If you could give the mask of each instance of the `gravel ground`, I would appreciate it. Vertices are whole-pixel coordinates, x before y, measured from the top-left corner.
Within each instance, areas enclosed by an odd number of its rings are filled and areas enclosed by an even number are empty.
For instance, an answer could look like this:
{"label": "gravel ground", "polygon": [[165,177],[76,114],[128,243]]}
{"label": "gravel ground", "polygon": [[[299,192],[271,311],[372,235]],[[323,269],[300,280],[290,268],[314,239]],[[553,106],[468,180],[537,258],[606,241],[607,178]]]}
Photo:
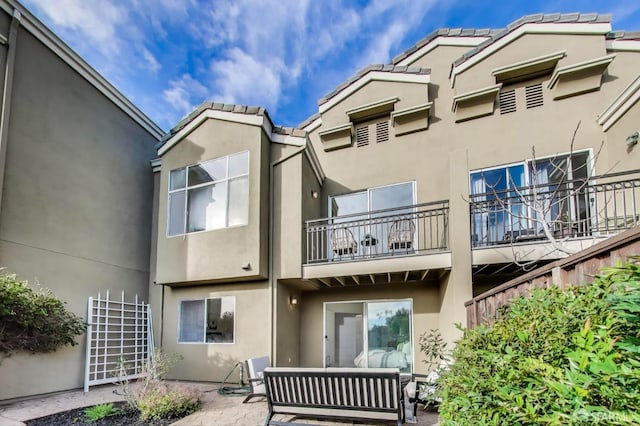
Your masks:
{"label": "gravel ground", "polygon": [[165,426],[177,421],[181,418],[166,419],[153,421],[140,420],[138,411],[129,409],[124,403],[116,403],[113,405],[121,411],[119,413],[105,418],[95,422],[86,422],[84,412],[87,407],[75,409],[31,420],[25,422],[27,426],[65,426],[67,425],[80,426]]}

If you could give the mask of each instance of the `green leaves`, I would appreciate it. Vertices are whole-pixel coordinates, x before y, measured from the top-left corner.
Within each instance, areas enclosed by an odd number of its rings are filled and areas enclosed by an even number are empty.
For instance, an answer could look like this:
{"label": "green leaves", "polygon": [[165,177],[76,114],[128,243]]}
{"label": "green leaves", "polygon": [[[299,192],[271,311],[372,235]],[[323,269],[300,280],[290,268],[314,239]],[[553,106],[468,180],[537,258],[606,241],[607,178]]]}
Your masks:
{"label": "green leaves", "polygon": [[63,302],[56,298],[47,290],[36,291],[27,286],[26,282],[18,280],[15,275],[0,274],[0,352],[6,356],[17,351],[26,351],[34,353],[52,352],[62,346],[69,345],[77,345],[76,337],[84,333],[86,328],[83,320],[67,310]]}
{"label": "green leaves", "polygon": [[628,264],[606,269],[591,285],[569,288],[564,291],[557,288],[535,290],[529,299],[517,299],[493,326],[466,330],[453,353],[455,361],[449,372],[441,376],[440,413],[443,425],[506,425],[526,424],[543,425],[640,424],[640,378],[640,258],[632,258]]}

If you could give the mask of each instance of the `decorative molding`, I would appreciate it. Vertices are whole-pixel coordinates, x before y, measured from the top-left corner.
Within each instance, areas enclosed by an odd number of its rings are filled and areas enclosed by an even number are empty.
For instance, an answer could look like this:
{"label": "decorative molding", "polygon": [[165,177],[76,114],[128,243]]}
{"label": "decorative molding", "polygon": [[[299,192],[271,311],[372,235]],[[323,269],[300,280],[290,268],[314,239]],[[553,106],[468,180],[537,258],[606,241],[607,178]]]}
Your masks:
{"label": "decorative molding", "polygon": [[354,128],[352,123],[345,124],[321,131],[319,135],[325,151],[330,151],[347,147],[352,145],[352,139],[354,131]]}
{"label": "decorative molding", "polygon": [[262,127],[267,135],[272,139],[272,126],[268,118],[263,115],[245,114],[218,110],[206,109],[191,121],[183,128],[164,143],[158,150],[158,154],[160,157],[209,118]]}
{"label": "decorative molding", "polygon": [[597,122],[602,126],[604,131],[608,130],[620,118],[637,102],[640,101],[640,74],[628,85],[598,117]]}
{"label": "decorative molding", "polygon": [[549,70],[555,67],[558,61],[566,55],[566,50],[561,51],[529,59],[508,65],[496,68],[491,71],[491,75],[495,77],[497,82],[507,80],[511,78],[518,77],[523,75],[545,70]]}
{"label": "decorative molding", "polygon": [[393,72],[370,71],[334,96],[326,102],[319,106],[319,112],[322,114],[367,84],[372,81],[398,82],[407,83],[417,83],[426,84],[430,82],[430,74],[416,74]]}
{"label": "decorative molding", "polygon": [[399,97],[396,96],[385,99],[369,103],[361,106],[355,107],[345,111],[345,112],[349,117],[352,121],[380,113],[392,111],[394,108],[394,104],[399,101]]}
{"label": "decorative molding", "polygon": [[606,40],[606,49],[609,51],[636,51],[634,52],[640,51],[640,40]]}
{"label": "decorative molding", "polygon": [[615,58],[615,54],[611,54],[603,57],[593,59],[562,67],[555,70],[548,84],[548,88],[552,89],[560,79],[566,76],[578,73],[584,71],[599,68],[597,67],[602,67],[602,73]]}
{"label": "decorative molding", "polygon": [[397,65],[408,66],[414,61],[440,46],[476,47],[483,42],[489,39],[489,37],[483,36],[459,37],[439,36],[398,62]]}
{"label": "decorative molding", "polygon": [[451,71],[451,87],[454,87],[456,75],[460,74],[525,34],[583,34],[587,35],[591,34],[602,35],[609,33],[611,30],[611,23],[530,23],[521,26],[504,36],[500,38],[467,60],[458,65],[453,67]]}
{"label": "decorative molding", "polygon": [[161,171],[161,159],[159,158],[153,160],[151,160],[150,163],[153,172],[156,173]]}
{"label": "decorative molding", "polygon": [[502,86],[502,83],[501,83],[484,88],[454,96],[453,99],[452,110],[454,113],[457,109],[459,104],[493,94],[497,95],[500,90]]}
{"label": "decorative molding", "polygon": [[409,115],[414,114],[425,112],[428,114],[431,109],[433,105],[433,102],[429,102],[427,103],[411,107],[401,110],[395,111],[391,113],[391,117],[392,125],[395,125],[396,118],[401,118],[409,116]]}

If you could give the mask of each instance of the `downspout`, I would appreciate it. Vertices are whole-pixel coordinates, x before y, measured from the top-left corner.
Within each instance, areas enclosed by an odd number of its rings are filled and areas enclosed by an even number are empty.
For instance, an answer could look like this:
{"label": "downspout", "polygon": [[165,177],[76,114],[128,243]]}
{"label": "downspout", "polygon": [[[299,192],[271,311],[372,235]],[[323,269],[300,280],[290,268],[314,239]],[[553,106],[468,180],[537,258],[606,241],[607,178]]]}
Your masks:
{"label": "downspout", "polygon": [[271,163],[269,173],[269,184],[270,188],[269,201],[269,261],[270,308],[271,324],[271,349],[270,357],[272,366],[275,366],[276,346],[276,331],[275,327],[276,311],[276,284],[274,276],[274,204],[274,170],[276,166],[303,152],[306,148],[306,144],[298,150],[283,158]]}
{"label": "downspout", "polygon": [[10,112],[13,84],[13,79],[15,63],[17,32],[20,25],[21,13],[16,9],[14,9],[9,31],[8,40],[1,40],[0,43],[8,45],[2,94],[2,109],[0,117],[0,212],[2,205],[3,192],[6,161],[6,156],[8,140],[8,131],[10,116]]}

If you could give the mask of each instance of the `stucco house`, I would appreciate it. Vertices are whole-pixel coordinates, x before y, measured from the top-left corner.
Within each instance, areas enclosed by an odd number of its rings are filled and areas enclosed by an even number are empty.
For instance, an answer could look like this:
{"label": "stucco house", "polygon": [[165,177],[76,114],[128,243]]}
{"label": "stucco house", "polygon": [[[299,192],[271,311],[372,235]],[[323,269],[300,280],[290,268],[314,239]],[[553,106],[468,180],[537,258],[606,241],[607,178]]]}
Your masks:
{"label": "stucco house", "polygon": [[278,366],[396,366],[407,372],[423,370],[417,341],[422,332],[437,328],[450,343],[460,335],[454,324],[466,324],[464,301],[533,267],[583,249],[622,230],[640,224],[640,159],[637,145],[640,117],[640,35],[612,31],[610,17],[596,14],[528,15],[500,30],[439,29],[387,64],[367,66],[318,102],[318,112],[296,128],[278,127],[263,108],[205,102],[175,127],[158,146],[159,158],[154,162],[156,210],[149,295],[153,308],[156,333],[165,351],[182,353],[184,361],[172,372],[177,379],[222,380],[237,361],[267,354]]}
{"label": "stucco house", "polygon": [[[449,343],[459,336],[455,323],[466,324],[466,300],[533,267],[588,247],[640,222],[640,159],[637,146],[640,117],[640,34],[612,31],[610,17],[596,14],[531,15],[498,30],[437,29],[388,64],[368,66],[318,101],[318,111],[294,129],[278,126],[263,108],[205,102],[167,134],[15,0],[0,0],[0,57],[3,89],[0,116],[0,264],[28,280],[39,278],[81,316],[87,315],[87,299],[107,290],[137,294],[150,302],[156,346],[184,357],[171,374],[180,380],[221,381],[238,361],[267,354],[276,366],[396,366],[407,372],[424,370],[417,342],[422,332],[438,328]],[[82,387],[87,347],[83,344],[48,355],[13,355],[0,366],[0,400]]]}

